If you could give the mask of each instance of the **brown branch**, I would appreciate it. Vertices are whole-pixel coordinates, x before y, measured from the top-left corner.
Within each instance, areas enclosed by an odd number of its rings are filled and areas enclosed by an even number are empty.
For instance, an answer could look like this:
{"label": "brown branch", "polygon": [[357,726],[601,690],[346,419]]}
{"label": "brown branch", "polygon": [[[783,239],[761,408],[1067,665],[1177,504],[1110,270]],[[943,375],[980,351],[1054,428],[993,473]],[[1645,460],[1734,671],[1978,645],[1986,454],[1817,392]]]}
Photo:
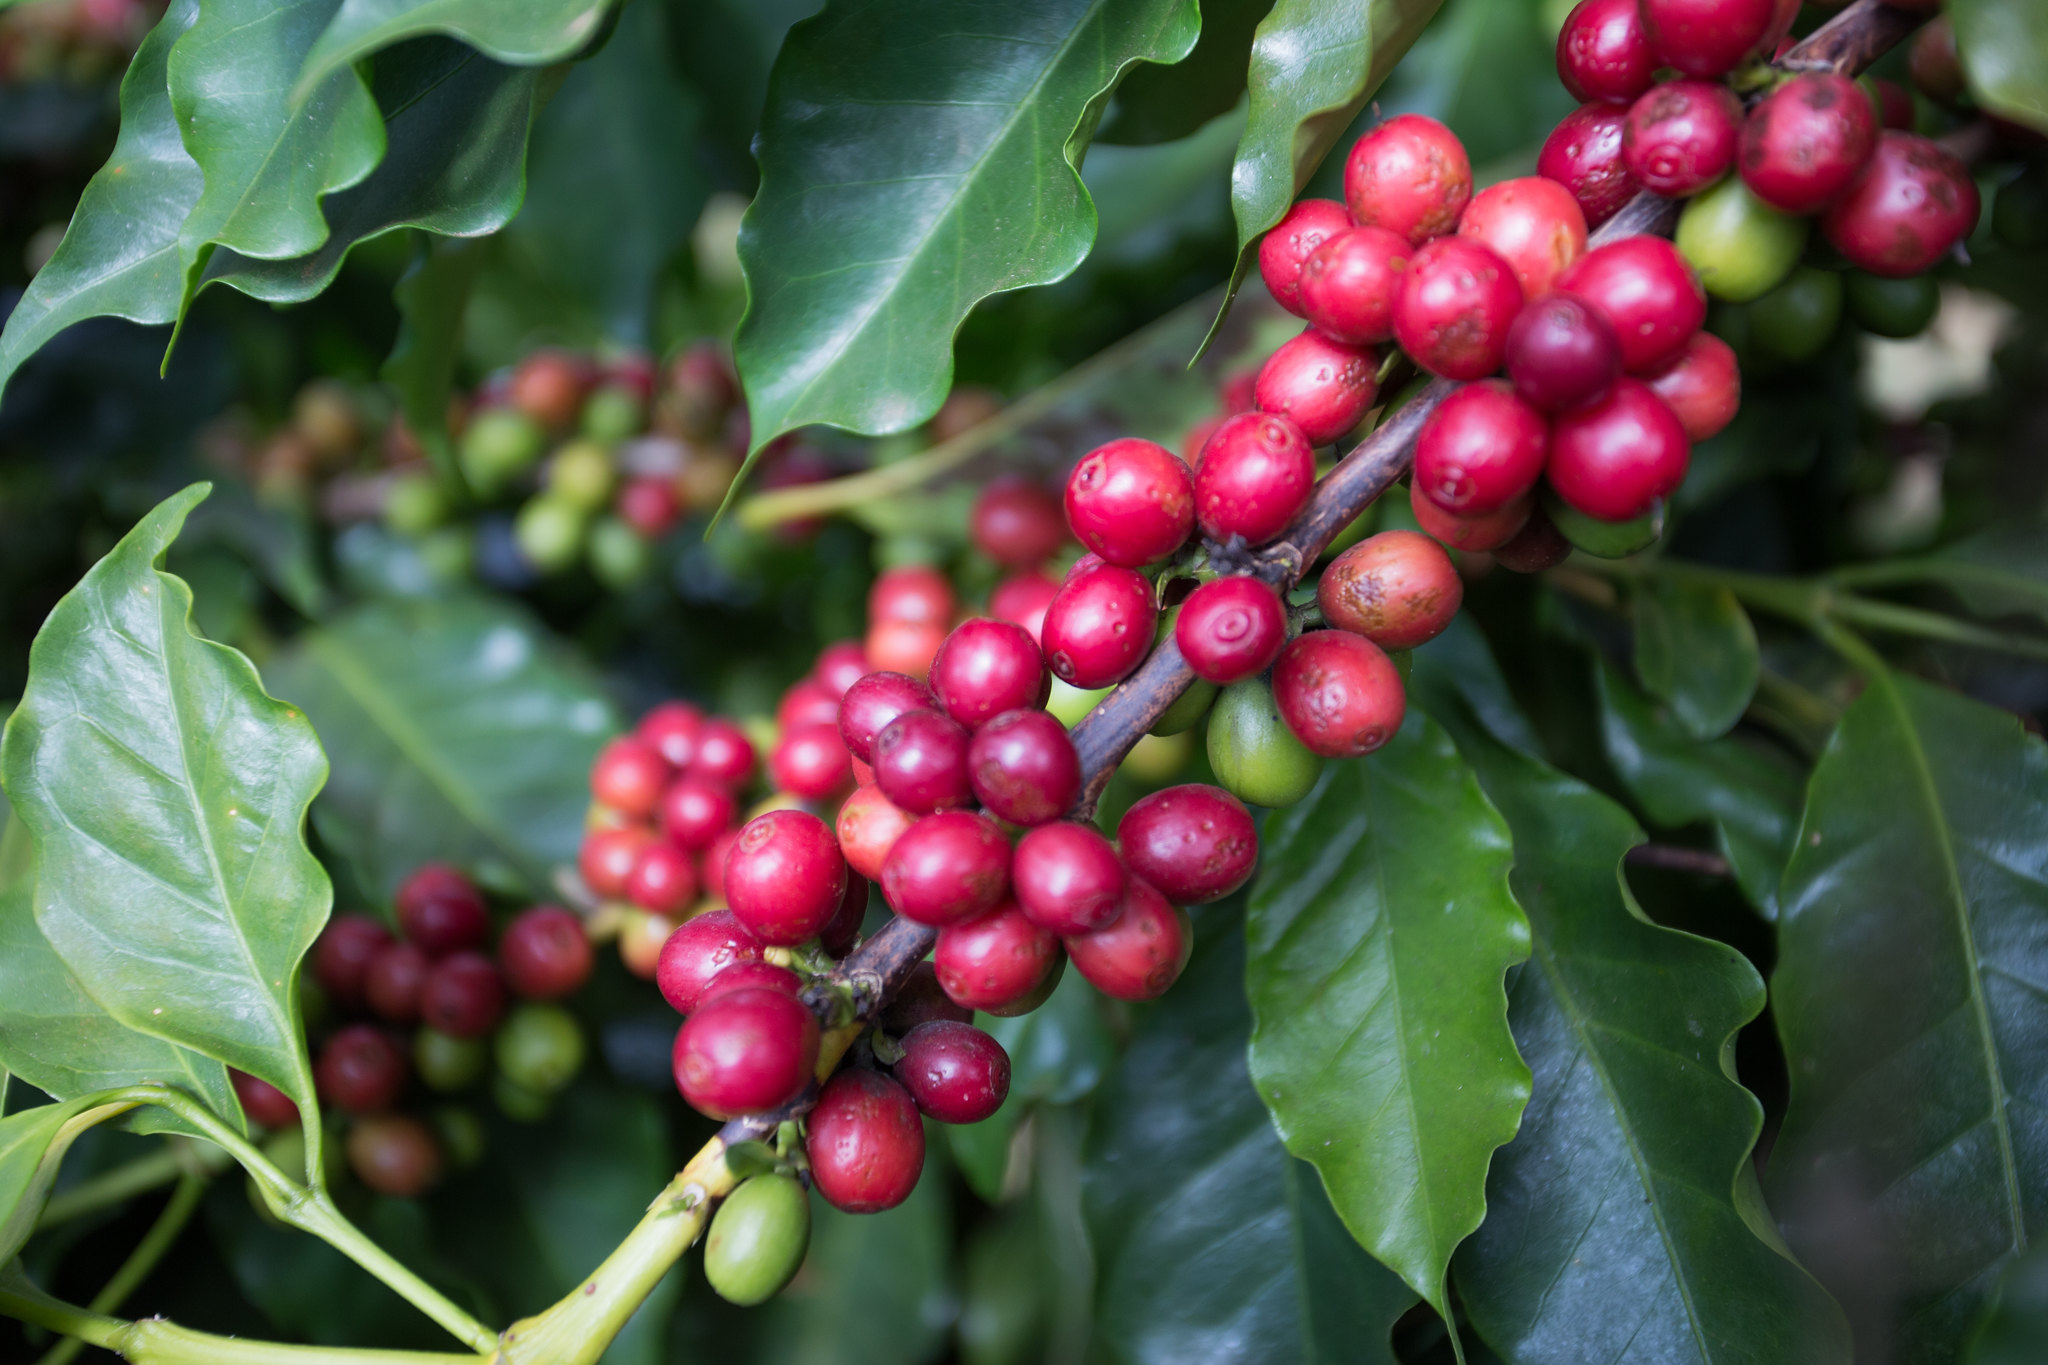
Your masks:
{"label": "brown branch", "polygon": [[1693,873],[1714,878],[1729,878],[1733,870],[1727,859],[1713,852],[1675,845],[1647,843],[1631,846],[1623,858],[1627,865]]}

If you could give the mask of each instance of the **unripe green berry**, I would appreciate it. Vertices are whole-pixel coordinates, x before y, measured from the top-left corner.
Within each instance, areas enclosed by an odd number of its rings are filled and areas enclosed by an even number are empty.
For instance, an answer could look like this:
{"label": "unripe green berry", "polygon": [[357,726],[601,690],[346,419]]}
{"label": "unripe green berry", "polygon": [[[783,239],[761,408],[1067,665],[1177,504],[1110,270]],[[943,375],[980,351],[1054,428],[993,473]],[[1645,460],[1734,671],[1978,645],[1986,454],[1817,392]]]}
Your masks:
{"label": "unripe green berry", "polygon": [[645,410],[637,394],[627,387],[613,384],[597,388],[585,402],[579,424],[584,435],[601,442],[617,442],[638,434],[645,426]]}
{"label": "unripe green berry", "polygon": [[807,1193],[794,1177],[773,1172],[751,1178],[734,1190],[714,1215],[705,1243],[705,1275],[712,1288],[727,1300],[742,1307],[764,1303],[782,1289],[801,1267],[808,1245],[810,1222]]}
{"label": "unripe green berry", "polygon": [[1918,335],[1931,323],[1940,305],[1939,286],[1932,275],[1921,275],[1902,278],[1888,278],[1851,270],[1844,278],[1846,301],[1851,315],[1859,326],[1876,335],[1894,338],[1906,338]]}
{"label": "unripe green berry", "polygon": [[478,414],[463,433],[457,453],[464,475],[479,494],[488,496],[506,489],[515,478],[533,467],[543,455],[547,438],[539,425],[522,413],[512,408],[494,408]]}
{"label": "unripe green berry", "polygon": [[581,550],[587,522],[587,512],[549,493],[531,499],[519,510],[514,525],[514,537],[520,550],[535,569],[544,574],[560,572],[574,563]]}
{"label": "unripe green berry", "polygon": [[1268,682],[1262,676],[1224,687],[1210,714],[1207,738],[1208,758],[1221,786],[1245,802],[1273,808],[1289,807],[1305,797],[1316,783],[1325,762],[1297,739],[1279,714]]}
{"label": "unripe green berry", "polygon": [[447,498],[437,480],[430,474],[421,472],[402,475],[393,482],[387,494],[384,509],[384,522],[394,533],[410,538],[422,536],[445,520],[449,510]]}
{"label": "unripe green berry", "polygon": [[617,517],[605,516],[597,520],[590,529],[587,551],[591,571],[603,585],[615,590],[629,587],[643,580],[654,565],[654,549],[651,543]]}
{"label": "unripe green berry", "polygon": [[441,1144],[451,1166],[461,1170],[477,1165],[485,1154],[486,1136],[481,1122],[470,1108],[459,1105],[444,1105],[435,1109],[430,1117],[432,1127]]}
{"label": "unripe green berry", "polygon": [[435,578],[444,581],[453,581],[467,577],[474,564],[474,533],[468,525],[450,525],[432,531],[417,541],[417,549],[422,563]]}
{"label": "unripe green berry", "polygon": [[582,1029],[570,1013],[558,1005],[526,1002],[513,1010],[499,1029],[493,1043],[500,1073],[521,1088],[550,1095],[567,1085],[581,1069],[586,1051]]}
{"label": "unripe green berry", "polygon": [[1801,265],[1775,288],[1754,302],[1751,307],[1752,336],[1755,343],[1787,362],[1798,363],[1812,359],[1823,350],[1839,326],[1843,302],[1843,284],[1839,274]]}
{"label": "unripe green berry", "polygon": [[553,1108],[555,1097],[554,1093],[535,1091],[519,1085],[502,1072],[493,1077],[492,1088],[493,1097],[501,1110],[508,1118],[521,1123],[537,1123],[546,1118]]}
{"label": "unripe green berry", "polygon": [[1731,174],[1714,187],[1692,198],[1681,215],[1674,240],[1681,254],[1698,274],[1707,293],[1730,302],[1756,299],[1782,281],[1801,257],[1809,231],[1806,219],[1780,213],[1756,198],[1739,177]]}
{"label": "unripe green berry", "polygon": [[465,1088],[481,1077],[489,1060],[489,1049],[482,1038],[457,1038],[423,1026],[414,1037],[414,1068],[422,1082],[431,1089],[448,1092]]}
{"label": "unripe green berry", "polygon": [[548,495],[587,511],[602,509],[610,500],[616,480],[616,472],[611,452],[601,443],[588,439],[569,442],[558,449],[547,467],[546,486]]}

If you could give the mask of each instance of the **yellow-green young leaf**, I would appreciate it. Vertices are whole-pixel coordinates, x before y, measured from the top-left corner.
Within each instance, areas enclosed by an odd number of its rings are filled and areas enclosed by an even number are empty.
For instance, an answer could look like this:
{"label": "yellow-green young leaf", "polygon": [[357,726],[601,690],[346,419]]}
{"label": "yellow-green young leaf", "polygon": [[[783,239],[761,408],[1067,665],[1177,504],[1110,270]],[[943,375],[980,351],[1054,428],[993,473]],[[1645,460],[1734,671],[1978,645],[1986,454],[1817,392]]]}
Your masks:
{"label": "yellow-green young leaf", "polygon": [[2048,1050],[2048,781],[2048,749],[2011,715],[1871,663],[1867,689],[1845,715],[1813,775],[1797,846],[1786,874],[1772,1003],[1789,1065],[1791,1100],[1767,1173],[1791,1245],[1840,1296],[1866,1295],[1872,1266],[1898,1287],[1893,1319],[1871,1324],[1897,1362],[1948,1361],[1983,1310],[2003,1265],[2048,1231]]}
{"label": "yellow-green young leaf", "polygon": [[299,711],[270,697],[245,656],[194,634],[188,585],[158,567],[193,505],[208,492],[203,483],[184,490],[150,512],[53,610],[33,643],[26,694],[8,724],[1,759],[8,796],[36,847],[35,919],[43,934],[87,994],[120,1023],[269,1080],[311,1113],[315,1099],[297,1001],[298,966],[331,910],[331,885],[303,839],[306,810],[328,769],[312,727]]}
{"label": "yellow-green young leaf", "polygon": [[32,1233],[56,1177],[63,1155],[78,1135],[95,1124],[134,1107],[128,1102],[106,1104],[102,1095],[90,1095],[37,1107],[0,1119],[0,1267],[12,1259]]}
{"label": "yellow-green young leaf", "polygon": [[546,65],[570,56],[597,34],[612,0],[384,0],[341,0],[315,43],[306,51],[291,93],[295,103],[307,99],[329,75],[374,52],[410,38],[435,34],[448,35],[503,63],[531,66]]}
{"label": "yellow-green young leaf", "polygon": [[1974,94],[1991,110],[2042,131],[2048,131],[2048,26],[2036,0],[1952,0],[1946,8],[1955,28],[1957,47]]}
{"label": "yellow-green young leaf", "polygon": [[1248,919],[1248,988],[1255,1022],[1250,1051],[1250,1072],[1289,1150],[1318,1169],[1337,1213],[1361,1244],[1448,1317],[1445,1272],[1452,1251],[1486,1214],[1485,1177],[1494,1151],[1514,1137],[1531,1080],[1508,1029],[1505,972],[1529,952],[1529,924],[1509,892],[1510,832],[1440,727],[1412,712],[1393,741],[1363,761],[1332,763],[1313,795],[1269,820]]}
{"label": "yellow-green young leaf", "polygon": [[1755,691],[1760,665],[1758,641],[1746,611],[1730,589],[1660,573],[1643,582],[1634,597],[1635,669],[1646,691],[1665,702],[1682,732],[1704,741],[1725,734],[1741,717]]}

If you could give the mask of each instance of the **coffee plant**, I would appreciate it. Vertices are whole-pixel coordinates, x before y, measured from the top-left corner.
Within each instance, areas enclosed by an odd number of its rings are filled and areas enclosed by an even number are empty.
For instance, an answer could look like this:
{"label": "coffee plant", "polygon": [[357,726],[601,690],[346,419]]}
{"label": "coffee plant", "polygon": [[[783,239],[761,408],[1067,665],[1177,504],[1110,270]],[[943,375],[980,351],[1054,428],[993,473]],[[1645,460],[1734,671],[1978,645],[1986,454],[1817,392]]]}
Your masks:
{"label": "coffee plant", "polygon": [[1997,1364],[2048,1358],[2048,751],[2048,12],[2026,0],[1069,0],[791,5],[702,0],[28,0],[0,8],[0,227],[10,281],[0,348],[0,787],[0,1354],[53,1365],[96,1351],[146,1365],[638,1365],[660,1361]]}

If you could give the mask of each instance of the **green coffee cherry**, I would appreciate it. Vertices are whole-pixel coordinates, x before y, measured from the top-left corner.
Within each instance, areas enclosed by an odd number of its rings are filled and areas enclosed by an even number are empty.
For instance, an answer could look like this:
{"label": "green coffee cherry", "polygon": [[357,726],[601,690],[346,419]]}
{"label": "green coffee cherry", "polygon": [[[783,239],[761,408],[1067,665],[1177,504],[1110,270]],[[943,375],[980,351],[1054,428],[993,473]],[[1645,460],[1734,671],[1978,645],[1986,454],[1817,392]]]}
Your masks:
{"label": "green coffee cherry", "polygon": [[509,1118],[519,1123],[536,1123],[546,1118],[552,1110],[556,1098],[553,1093],[536,1091],[519,1085],[501,1072],[493,1077],[492,1094],[501,1111]]}
{"label": "green coffee cherry", "polygon": [[1846,302],[1851,316],[1859,326],[1876,335],[1895,338],[1918,336],[1932,321],[1940,305],[1939,287],[1934,278],[1926,274],[1899,279],[1887,278],[1851,270],[1844,278]]}
{"label": "green coffee cherry", "polygon": [[1054,677],[1050,684],[1050,692],[1046,710],[1070,729],[1079,723],[1084,716],[1113,689],[1108,688],[1091,690],[1078,689]]}
{"label": "green coffee cherry", "polygon": [[1754,196],[1739,177],[1732,175],[1689,201],[1680,218],[1674,239],[1682,255],[1699,274],[1707,293],[1717,298],[1738,302],[1756,299],[1777,285],[1800,259],[1809,231],[1807,219],[1779,213]]}
{"label": "green coffee cherry", "polygon": [[553,457],[547,469],[546,484],[548,495],[590,512],[602,509],[610,499],[616,479],[616,473],[611,452],[602,444],[592,440],[576,440],[563,445]]}
{"label": "green coffee cherry", "polygon": [[585,402],[579,424],[584,435],[603,442],[618,442],[639,433],[645,424],[645,409],[636,392],[622,385],[612,384],[596,389]]}
{"label": "green coffee cherry", "polygon": [[441,1144],[450,1165],[460,1170],[476,1166],[485,1155],[486,1138],[482,1123],[471,1109],[458,1105],[444,1105],[435,1109],[430,1117],[432,1127]]}
{"label": "green coffee cherry", "polygon": [[722,1298],[741,1306],[755,1306],[773,1297],[796,1275],[807,1251],[810,1227],[807,1193],[794,1177],[782,1174],[763,1174],[745,1181],[728,1197],[714,1215],[706,1240],[704,1268],[707,1281]]}
{"label": "green coffee cherry", "polygon": [[410,538],[421,536],[445,520],[449,511],[448,499],[438,482],[430,473],[414,473],[401,476],[390,487],[384,507],[384,522],[394,533]]}
{"label": "green coffee cherry", "polygon": [[514,523],[514,538],[521,552],[536,569],[544,575],[560,572],[574,563],[582,549],[587,521],[586,511],[549,493],[531,499],[519,510]]}
{"label": "green coffee cherry", "polygon": [[436,579],[451,581],[466,577],[474,565],[474,537],[472,529],[465,525],[452,525],[436,529],[419,540],[417,546],[421,561]]}
{"label": "green coffee cherry", "polygon": [[1247,803],[1275,808],[1290,806],[1309,794],[1321,772],[1324,761],[1301,744],[1281,719],[1268,684],[1263,678],[1254,678],[1223,688],[1210,714],[1207,738],[1208,758],[1220,784]]}
{"label": "green coffee cherry", "polygon": [[588,559],[593,574],[607,587],[616,590],[632,586],[646,577],[654,562],[654,547],[628,525],[616,517],[606,516],[600,518],[591,526],[588,539]]}
{"label": "green coffee cherry", "polygon": [[435,1091],[450,1092],[465,1088],[482,1076],[489,1060],[489,1048],[481,1038],[460,1039],[423,1026],[414,1037],[414,1068],[424,1084]]}
{"label": "green coffee cherry", "polygon": [[477,415],[462,435],[457,455],[464,475],[479,493],[487,496],[505,489],[515,478],[533,467],[543,455],[547,438],[539,425],[516,409],[494,408]]}
{"label": "green coffee cherry", "polygon": [[1752,336],[1756,344],[1792,364],[1811,360],[1825,348],[1839,327],[1843,304],[1843,283],[1840,275],[1808,266],[1799,266],[1779,285],[1750,305]]}
{"label": "green coffee cherry", "polygon": [[523,1089],[550,1095],[566,1086],[580,1070],[586,1053],[583,1033],[575,1018],[559,1005],[526,1003],[512,1010],[494,1037],[494,1052],[501,1074]]}
{"label": "green coffee cherry", "polygon": [[1545,485],[1542,495],[1544,509],[1560,533],[1575,547],[1595,557],[1617,559],[1639,552],[1655,542],[1663,531],[1664,506],[1661,500],[1648,514],[1630,521],[1617,523],[1601,521],[1567,505]]}

